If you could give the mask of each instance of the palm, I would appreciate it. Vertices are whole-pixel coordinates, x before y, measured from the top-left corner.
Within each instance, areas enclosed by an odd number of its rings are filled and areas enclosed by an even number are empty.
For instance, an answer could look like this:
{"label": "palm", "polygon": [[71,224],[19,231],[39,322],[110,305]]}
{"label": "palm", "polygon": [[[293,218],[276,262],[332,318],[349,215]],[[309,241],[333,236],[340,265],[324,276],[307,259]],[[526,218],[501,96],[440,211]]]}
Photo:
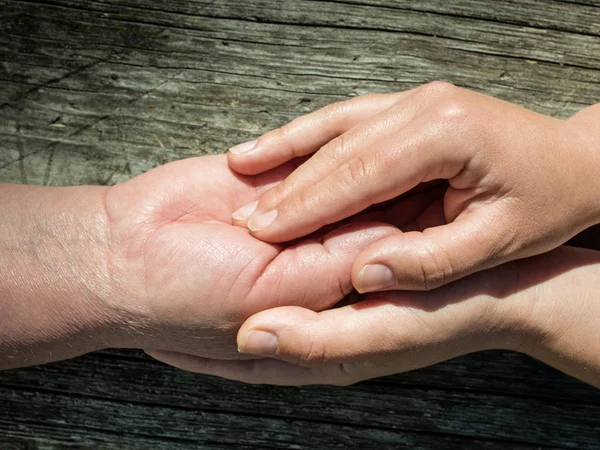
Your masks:
{"label": "palm", "polygon": [[307,239],[288,248],[262,242],[252,237],[245,228],[231,226],[231,215],[237,208],[256,199],[272,184],[283,179],[294,167],[285,166],[259,177],[244,177],[231,173],[223,156],[212,156],[186,160],[166,165],[111,189],[107,199],[107,208],[112,226],[112,240],[117,260],[122,262],[118,284],[126,287],[124,294],[137,313],[141,312],[145,323],[136,346],[192,353],[202,356],[225,358],[237,357],[234,334],[246,318],[259,311],[281,305],[298,305],[317,310],[329,308],[340,300],[351,290],[350,269],[355,256],[368,245],[397,231],[395,227],[382,224],[356,224],[318,238]]}

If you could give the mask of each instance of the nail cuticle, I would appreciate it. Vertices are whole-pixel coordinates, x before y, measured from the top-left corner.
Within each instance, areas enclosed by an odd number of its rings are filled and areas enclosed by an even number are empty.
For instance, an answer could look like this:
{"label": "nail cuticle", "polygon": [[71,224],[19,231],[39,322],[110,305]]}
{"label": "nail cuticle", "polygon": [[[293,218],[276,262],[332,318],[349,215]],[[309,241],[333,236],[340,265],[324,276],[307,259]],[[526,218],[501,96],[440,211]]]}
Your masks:
{"label": "nail cuticle", "polygon": [[255,214],[249,219],[248,224],[248,228],[252,231],[261,231],[267,228],[272,225],[275,220],[277,216],[277,210],[273,210],[257,215]]}
{"label": "nail cuticle", "polygon": [[232,147],[229,150],[229,152],[235,155],[240,155],[249,153],[257,150],[257,140],[252,140],[254,141],[245,142]]}
{"label": "nail cuticle", "polygon": [[396,283],[395,277],[391,269],[384,265],[380,264],[368,264],[363,267],[358,276],[357,290],[362,293],[377,291],[394,287]]}
{"label": "nail cuticle", "polygon": [[245,220],[249,218],[255,211],[258,205],[258,200],[253,202],[252,202],[243,206],[237,210],[231,215],[234,220]]}
{"label": "nail cuticle", "polygon": [[278,337],[273,333],[268,331],[258,330],[250,330],[245,336],[241,344],[238,348],[238,352],[246,354],[250,354],[262,356],[270,356],[275,354],[278,349]]}

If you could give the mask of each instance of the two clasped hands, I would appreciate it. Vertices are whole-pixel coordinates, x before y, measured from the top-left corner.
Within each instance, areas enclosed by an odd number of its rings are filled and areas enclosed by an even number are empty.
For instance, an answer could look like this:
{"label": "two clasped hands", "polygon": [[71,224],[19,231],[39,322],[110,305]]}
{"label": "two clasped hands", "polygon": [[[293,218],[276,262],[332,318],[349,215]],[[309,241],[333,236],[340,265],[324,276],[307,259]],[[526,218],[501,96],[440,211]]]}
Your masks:
{"label": "two clasped hands", "polygon": [[[27,219],[10,221],[23,236],[19,246],[35,241],[38,245],[12,279],[27,279],[26,288],[4,281],[15,311],[51,283],[42,327],[25,332],[28,316],[14,313],[14,333],[0,332],[9,345],[0,345],[4,368],[46,362],[108,347],[143,347],[154,358],[184,369],[254,383],[291,384],[344,384],[414,369],[478,350],[501,348],[524,352],[585,381],[600,387],[600,252],[560,246],[575,234],[600,221],[600,106],[591,106],[566,121],[547,117],[508,103],[438,81],[401,93],[362,96],[323,108],[249,142],[232,148],[227,156],[208,156],[170,163],[117,186],[50,189],[12,186],[15,209],[26,203],[52,205],[46,212],[51,224],[35,224],[48,232],[28,228]],[[69,225],[59,243],[53,242],[63,222]],[[5,211],[10,199],[0,194]],[[46,273],[38,281],[32,273]]]}

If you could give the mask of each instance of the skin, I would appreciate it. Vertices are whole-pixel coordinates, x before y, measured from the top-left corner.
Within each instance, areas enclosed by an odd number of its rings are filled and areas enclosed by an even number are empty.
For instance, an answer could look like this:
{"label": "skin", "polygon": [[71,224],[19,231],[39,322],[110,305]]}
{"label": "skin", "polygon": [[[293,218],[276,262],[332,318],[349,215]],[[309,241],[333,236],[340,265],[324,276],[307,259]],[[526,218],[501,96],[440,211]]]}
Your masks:
{"label": "skin", "polygon": [[[350,293],[350,267],[357,254],[374,241],[401,233],[401,227],[421,231],[440,222],[443,210],[438,200],[447,185],[438,183],[423,185],[398,198],[349,221],[285,246],[269,245],[251,236],[245,228],[232,226],[231,213],[285,178],[295,168],[292,164],[257,177],[236,176],[221,156],[191,159],[163,166],[116,187],[45,188],[5,185],[0,190],[0,203],[4,212],[0,219],[0,311],[0,370],[60,360],[107,347],[151,348],[150,355],[179,367],[246,381],[279,384],[350,383],[363,379],[412,369],[483,348],[508,348],[524,351],[594,385],[600,385],[600,350],[594,337],[599,325],[597,286],[600,276],[599,252],[563,248],[534,259],[519,261],[479,273],[431,293],[397,292],[358,297]],[[265,333],[272,350],[264,353]],[[315,312],[336,305],[337,309]]]}
{"label": "skin", "polygon": [[[245,382],[288,385],[325,384],[348,385],[362,380],[416,369],[468,353],[490,349],[506,349],[525,353],[584,381],[600,387],[600,341],[591,338],[600,328],[600,298],[597,287],[600,281],[600,252],[563,246],[546,254],[507,263],[501,266],[476,273],[432,291],[395,291],[348,296],[345,306],[320,312],[293,306],[276,308],[257,313],[243,324],[237,336],[238,347],[242,353],[266,357],[260,360],[242,361],[219,361],[177,352],[151,351],[152,356],[164,362],[186,370],[219,376]],[[420,231],[443,224],[444,213],[440,195],[448,187],[443,183],[430,183],[412,191],[398,200],[362,214],[360,220],[390,222],[401,228]]]}
{"label": "skin", "polygon": [[261,193],[287,176],[296,166],[289,164],[254,178],[237,175],[228,168],[225,156],[207,156],[173,163],[154,169],[123,184],[110,187],[43,188],[30,186],[4,185],[0,186],[0,274],[0,370],[50,362],[109,347],[149,348],[183,352],[209,358],[234,359],[251,357],[237,352],[236,334],[243,321],[260,310],[286,305],[294,305],[319,310],[333,306],[351,290],[350,267],[358,253],[373,242],[399,232],[396,225],[372,222],[353,222],[285,246],[265,243],[253,237],[246,229],[232,225],[231,214],[245,203],[258,199]]}
{"label": "skin", "polygon": [[[431,292],[415,291],[397,291],[367,294],[351,305],[321,312],[290,306],[259,312],[244,323],[238,334],[238,343],[242,351],[269,358],[249,361],[218,361],[172,352],[153,352],[154,357],[183,369],[253,383],[288,385],[323,384],[348,385],[362,380],[412,370],[468,353],[488,349],[508,349],[525,353],[600,388],[600,341],[590,337],[596,336],[600,325],[600,251],[561,247],[546,254],[505,264],[499,267],[479,272]],[[269,333],[273,338],[255,338],[254,333]],[[264,346],[265,341],[276,345],[269,348]]]}
{"label": "skin", "polygon": [[600,110],[598,105],[588,108],[567,121],[544,116],[514,105],[442,82],[434,82],[406,92],[382,95],[370,95],[331,105],[263,135],[256,141],[232,148],[228,156],[229,165],[239,173],[256,174],[296,157],[314,155],[283,182],[264,193],[258,202],[234,214],[235,224],[249,228],[254,236],[266,242],[281,242],[294,239],[393,198],[431,180],[447,180],[448,186],[438,197],[443,212],[442,220],[434,226],[420,230],[407,228],[405,233],[380,240],[360,253],[352,267],[352,283],[359,292],[405,289],[410,290],[430,290],[478,271],[552,250],[582,230],[600,222],[600,205],[597,194],[600,190],[600,154],[598,150]]}

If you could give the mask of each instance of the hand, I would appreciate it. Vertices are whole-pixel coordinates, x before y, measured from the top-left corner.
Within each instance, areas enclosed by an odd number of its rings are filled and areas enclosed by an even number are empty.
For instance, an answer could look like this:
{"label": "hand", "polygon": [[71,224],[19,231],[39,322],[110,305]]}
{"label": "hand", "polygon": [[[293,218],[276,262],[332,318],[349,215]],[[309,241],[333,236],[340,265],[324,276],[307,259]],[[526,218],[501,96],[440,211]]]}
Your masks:
{"label": "hand", "polygon": [[597,289],[600,278],[600,252],[566,247],[562,247],[547,254],[506,264],[502,266],[475,274],[437,290],[426,293],[398,291],[365,295],[359,303],[318,313],[303,308],[288,306],[260,312],[246,321],[239,331],[238,344],[241,350],[254,355],[268,356],[268,359],[249,361],[217,361],[171,352],[157,352],[154,357],[186,370],[215,375],[245,382],[287,385],[322,384],[350,384],[362,380],[412,370],[475,351],[498,348],[522,351],[578,378],[600,387],[600,340],[589,338],[596,335],[600,326],[600,296]]}
{"label": "hand", "polygon": [[111,189],[106,198],[110,228],[111,256],[110,271],[115,293],[113,303],[126,335],[115,345],[178,351],[214,358],[240,358],[235,341],[236,332],[246,318],[261,310],[282,305],[296,305],[316,310],[332,307],[351,290],[350,269],[352,262],[361,250],[371,243],[399,232],[395,226],[378,223],[351,223],[287,246],[267,244],[251,236],[247,229],[233,226],[231,214],[242,205],[255,200],[267,189],[283,179],[295,167],[290,164],[258,177],[237,176],[228,168],[225,156],[210,156],[175,162],[158,168]]}
{"label": "hand", "polygon": [[238,176],[228,168],[225,155],[184,160],[163,166],[112,188],[90,186],[55,188],[14,185],[0,185],[0,208],[5,212],[0,218],[0,294],[0,326],[0,370],[55,361],[109,347],[157,348],[220,358],[249,358],[236,352],[235,333],[246,318],[262,309],[285,305],[296,305],[318,310],[333,306],[351,290],[349,269],[358,252],[371,243],[401,231],[397,228],[413,221],[439,193],[440,186],[432,185],[412,192],[378,210],[369,211],[343,225],[338,224],[293,244],[273,245],[254,239],[245,228],[232,226],[231,213],[243,203],[257,199],[261,193],[287,176],[294,168],[293,163],[257,177]]}
{"label": "hand", "polygon": [[424,182],[441,178],[449,181],[448,189],[438,198],[444,211],[440,223],[421,232],[413,231],[383,239],[364,250],[352,265],[352,282],[359,292],[399,289],[431,289],[474,272],[553,249],[592,224],[600,222],[599,184],[600,152],[597,152],[599,108],[589,108],[568,121],[543,116],[514,105],[437,81],[407,92],[360,97],[333,105],[293,121],[282,128],[268,133],[254,142],[232,148],[228,156],[230,166],[239,173],[254,174],[274,167],[292,158],[317,153],[283,182],[262,195],[259,202],[236,215],[236,224],[248,226],[254,236],[266,242],[280,242],[296,238],[357,213],[370,206],[391,199]]}

